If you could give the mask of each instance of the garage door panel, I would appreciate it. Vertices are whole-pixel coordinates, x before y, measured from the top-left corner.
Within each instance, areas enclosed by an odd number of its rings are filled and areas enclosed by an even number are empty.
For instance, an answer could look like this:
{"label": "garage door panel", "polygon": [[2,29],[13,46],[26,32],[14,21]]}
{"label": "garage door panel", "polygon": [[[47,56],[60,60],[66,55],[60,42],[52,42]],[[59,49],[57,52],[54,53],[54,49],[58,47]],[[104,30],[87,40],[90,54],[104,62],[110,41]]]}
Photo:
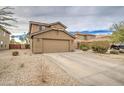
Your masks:
{"label": "garage door panel", "polygon": [[69,41],[67,40],[43,40],[43,51],[44,53],[55,52],[65,52],[69,51]]}

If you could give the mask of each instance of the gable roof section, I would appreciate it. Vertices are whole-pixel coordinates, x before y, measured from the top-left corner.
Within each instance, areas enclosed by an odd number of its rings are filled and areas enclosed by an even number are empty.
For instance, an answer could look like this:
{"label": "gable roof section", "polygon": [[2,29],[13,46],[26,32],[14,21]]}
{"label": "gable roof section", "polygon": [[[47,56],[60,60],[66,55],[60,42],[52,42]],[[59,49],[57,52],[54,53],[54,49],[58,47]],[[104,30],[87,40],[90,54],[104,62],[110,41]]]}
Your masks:
{"label": "gable roof section", "polygon": [[37,22],[33,21],[29,21],[31,25],[32,24],[39,25],[49,26],[49,24],[45,23]]}
{"label": "gable roof section", "polygon": [[39,22],[29,21],[31,25],[32,24],[38,25],[51,26],[57,24],[59,24],[63,26],[65,28],[67,28],[65,25],[58,21],[59,22],[49,23],[43,23]]}
{"label": "gable roof section", "polygon": [[48,30],[47,30],[35,32],[31,34],[30,35],[31,39],[32,37],[33,36],[44,33],[54,30],[57,31],[61,31],[65,33],[75,39],[76,38],[65,30],[54,29],[50,29]]}
{"label": "gable roof section", "polygon": [[67,28],[65,25],[60,22],[53,22],[55,23],[51,23],[50,25],[54,25],[59,24],[63,26],[65,28]]}

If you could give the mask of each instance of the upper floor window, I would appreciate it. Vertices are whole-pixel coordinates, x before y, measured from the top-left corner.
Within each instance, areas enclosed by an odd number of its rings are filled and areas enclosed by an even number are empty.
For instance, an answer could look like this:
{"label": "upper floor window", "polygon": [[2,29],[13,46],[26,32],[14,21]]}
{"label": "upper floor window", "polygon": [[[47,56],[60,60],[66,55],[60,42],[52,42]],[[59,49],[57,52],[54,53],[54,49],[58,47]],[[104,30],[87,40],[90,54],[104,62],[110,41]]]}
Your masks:
{"label": "upper floor window", "polygon": [[39,30],[40,28],[40,31],[45,30],[45,26],[40,26]]}

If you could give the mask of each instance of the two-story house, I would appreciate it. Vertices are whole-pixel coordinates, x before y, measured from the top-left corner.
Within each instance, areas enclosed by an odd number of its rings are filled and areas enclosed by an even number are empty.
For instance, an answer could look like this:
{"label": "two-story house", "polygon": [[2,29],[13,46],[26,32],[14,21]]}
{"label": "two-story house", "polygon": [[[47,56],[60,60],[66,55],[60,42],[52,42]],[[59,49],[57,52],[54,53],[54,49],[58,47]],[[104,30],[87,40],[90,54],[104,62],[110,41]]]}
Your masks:
{"label": "two-story house", "polygon": [[9,32],[5,29],[1,27],[0,32],[0,50],[9,49],[10,37],[10,32]]}
{"label": "two-story house", "polygon": [[67,27],[63,24],[61,22],[49,23],[43,23],[30,21],[29,27],[29,31],[30,43],[31,49],[33,53],[41,53],[56,52],[64,52],[73,51],[74,49],[73,44],[73,40],[74,42],[75,37],[68,33],[68,31],[66,31],[66,29]]}
{"label": "two-story house", "polygon": [[96,37],[96,35],[88,34],[82,34],[78,32],[75,34],[75,39],[76,37],[75,42],[75,48],[79,48],[81,42],[82,43],[89,43],[93,41]]}

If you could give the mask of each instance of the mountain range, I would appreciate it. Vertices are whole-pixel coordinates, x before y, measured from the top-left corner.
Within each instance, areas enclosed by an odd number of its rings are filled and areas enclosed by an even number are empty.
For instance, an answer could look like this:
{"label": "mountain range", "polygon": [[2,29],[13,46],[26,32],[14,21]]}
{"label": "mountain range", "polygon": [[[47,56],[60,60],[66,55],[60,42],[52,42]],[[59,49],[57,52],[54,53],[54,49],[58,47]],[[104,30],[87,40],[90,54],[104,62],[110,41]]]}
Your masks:
{"label": "mountain range", "polygon": [[[77,32],[80,32],[82,34],[87,34],[100,35],[108,35],[112,34],[112,31],[110,30],[95,30],[91,31],[74,31],[68,32],[73,35]],[[12,35],[11,38],[18,38],[19,39],[27,37],[26,36],[26,34],[21,34],[23,35]]]}
{"label": "mountain range", "polygon": [[69,32],[74,35],[76,32],[80,32],[82,34],[87,34],[100,35],[108,35],[112,34],[112,31],[110,30],[93,30],[91,31],[75,31],[71,32],[73,31]]}

